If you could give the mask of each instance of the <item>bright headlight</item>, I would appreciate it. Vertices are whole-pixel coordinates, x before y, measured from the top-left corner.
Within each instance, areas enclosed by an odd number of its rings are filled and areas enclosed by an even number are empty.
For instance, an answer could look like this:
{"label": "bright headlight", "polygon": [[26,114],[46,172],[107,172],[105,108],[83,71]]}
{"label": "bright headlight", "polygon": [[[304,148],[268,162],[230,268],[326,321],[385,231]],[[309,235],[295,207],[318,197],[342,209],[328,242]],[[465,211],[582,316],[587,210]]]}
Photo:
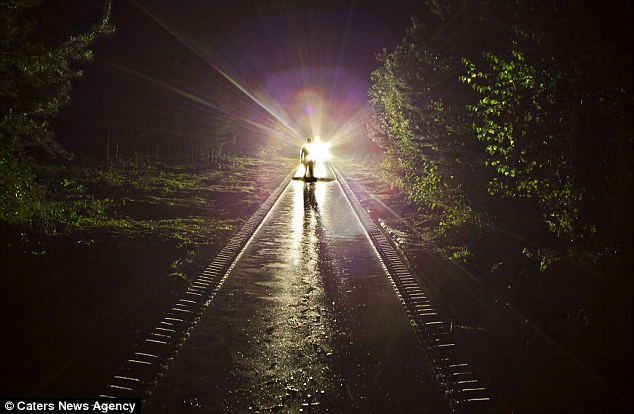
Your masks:
{"label": "bright headlight", "polygon": [[330,148],[330,144],[322,141],[316,136],[313,144],[313,150],[315,159],[320,161],[324,161],[330,159],[331,155],[329,150]]}

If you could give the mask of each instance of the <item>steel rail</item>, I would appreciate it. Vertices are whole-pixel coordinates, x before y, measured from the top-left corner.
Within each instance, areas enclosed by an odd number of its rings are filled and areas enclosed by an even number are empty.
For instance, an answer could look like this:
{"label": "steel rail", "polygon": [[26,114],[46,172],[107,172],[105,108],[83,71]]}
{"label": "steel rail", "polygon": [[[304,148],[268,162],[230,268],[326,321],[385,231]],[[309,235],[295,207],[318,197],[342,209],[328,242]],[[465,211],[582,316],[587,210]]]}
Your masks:
{"label": "steel rail", "polygon": [[412,326],[427,355],[432,370],[442,389],[453,411],[462,413],[495,412],[499,410],[489,388],[483,382],[472,365],[465,358],[460,345],[452,333],[450,324],[437,308],[427,293],[427,289],[418,282],[422,280],[415,272],[407,259],[389,236],[369,215],[341,173],[335,166],[331,165],[337,179],[359,219],[365,228],[374,247],[386,270],[388,276],[406,312]]}
{"label": "steel rail", "polygon": [[205,311],[228,276],[244,250],[295,174],[294,169],[236,233],[213,260],[189,286],[185,292],[176,301],[154,329],[140,342],[136,344],[133,353],[123,362],[99,397],[106,398],[140,398],[145,401],[150,397],[158,382],[178,353]]}

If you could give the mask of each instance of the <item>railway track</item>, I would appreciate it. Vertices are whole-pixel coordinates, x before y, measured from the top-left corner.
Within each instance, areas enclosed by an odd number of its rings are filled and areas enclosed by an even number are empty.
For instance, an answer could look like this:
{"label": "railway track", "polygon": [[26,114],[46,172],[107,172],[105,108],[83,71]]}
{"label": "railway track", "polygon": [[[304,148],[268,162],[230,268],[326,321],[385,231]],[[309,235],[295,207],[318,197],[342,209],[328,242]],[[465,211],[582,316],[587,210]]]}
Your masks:
{"label": "railway track", "polygon": [[426,290],[418,281],[407,259],[396,246],[391,238],[369,215],[361,205],[357,197],[340,172],[333,166],[336,176],[354,209],[365,228],[378,254],[386,268],[386,272],[403,306],[419,340],[427,353],[433,371],[445,395],[454,411],[465,412],[491,412],[496,409],[491,392],[479,377],[477,372],[465,358],[459,344],[452,334],[451,323],[443,317]]}
{"label": "railway track", "polygon": [[[336,167],[331,166],[350,203],[364,227],[376,253],[383,263],[384,269],[430,362],[432,370],[452,410],[458,412],[493,412],[496,408],[491,393],[469,361],[464,358],[460,345],[453,336],[450,323],[445,319],[403,255],[383,229],[371,219],[342,175]],[[148,399],[207,308],[226,279],[247,245],[293,176],[293,171],[280,185],[236,234],[216,257],[191,284],[158,324],[135,348],[131,355],[125,360],[100,397]]]}
{"label": "railway track", "polygon": [[278,187],[240,229],[214,259],[191,284],[152,331],[146,336],[144,340],[136,345],[133,352],[118,370],[100,397],[109,398],[138,398],[147,399],[173,359],[177,356],[180,349],[226,279],[242,251],[292,178],[291,172]]}

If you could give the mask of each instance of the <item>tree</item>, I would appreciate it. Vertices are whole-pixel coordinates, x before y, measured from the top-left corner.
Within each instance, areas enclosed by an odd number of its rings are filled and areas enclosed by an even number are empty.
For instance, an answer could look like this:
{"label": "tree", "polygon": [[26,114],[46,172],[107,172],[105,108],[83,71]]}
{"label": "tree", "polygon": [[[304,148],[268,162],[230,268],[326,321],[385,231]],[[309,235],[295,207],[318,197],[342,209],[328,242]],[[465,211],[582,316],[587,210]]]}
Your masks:
{"label": "tree", "polygon": [[515,234],[517,240],[526,240],[523,250],[545,268],[554,260],[565,258],[594,263],[613,244],[614,234],[621,234],[620,243],[627,243],[617,224],[631,223],[624,200],[631,196],[631,158],[631,117],[627,116],[631,103],[631,22],[626,20],[628,5],[621,1],[613,8],[579,7],[568,1],[543,2],[527,0],[466,2],[458,0],[429,4],[433,17],[414,19],[397,49],[379,55],[380,66],[372,75],[370,102],[384,136],[378,136],[386,150],[386,159],[399,158],[383,165],[396,171],[403,169],[403,184],[411,202],[425,215],[436,217],[434,226],[461,233],[465,223],[483,224]]}
{"label": "tree", "polygon": [[[467,202],[464,184],[473,175],[471,157],[466,153],[471,150],[469,140],[464,137],[467,130],[467,119],[463,109],[463,94],[456,92],[458,86],[451,80],[457,78],[461,63],[454,56],[440,53],[430,47],[426,38],[428,30],[419,19],[413,19],[412,23],[400,45],[391,53],[384,53],[378,56],[383,65],[372,74],[373,84],[369,92],[371,105],[381,128],[387,135],[389,143],[385,166],[389,168],[398,168],[403,170],[403,184],[411,202],[424,212],[434,217],[437,228],[443,232],[446,228],[460,225],[473,219],[472,210]],[[398,157],[399,163],[391,161],[394,156]]]}
{"label": "tree", "polygon": [[82,76],[82,70],[77,67],[77,63],[91,61],[93,57],[90,48],[97,38],[110,34],[114,29],[110,22],[111,5],[109,1],[105,3],[101,20],[85,33],[70,37],[60,44],[52,47],[44,45],[33,33],[37,23],[26,18],[28,11],[39,5],[37,0],[1,0],[0,6],[0,174],[3,178],[0,188],[0,221],[11,222],[28,220],[29,207],[38,195],[31,166],[35,154],[42,152],[52,157],[68,155],[54,139],[49,123],[57,114],[60,108],[69,102],[73,82]]}

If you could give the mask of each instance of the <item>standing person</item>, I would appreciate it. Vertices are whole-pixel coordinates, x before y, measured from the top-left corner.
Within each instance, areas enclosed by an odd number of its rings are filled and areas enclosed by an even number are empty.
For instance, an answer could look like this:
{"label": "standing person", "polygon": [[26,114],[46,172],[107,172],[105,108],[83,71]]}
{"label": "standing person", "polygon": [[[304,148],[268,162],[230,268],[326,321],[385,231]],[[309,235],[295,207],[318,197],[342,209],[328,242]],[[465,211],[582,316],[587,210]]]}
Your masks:
{"label": "standing person", "polygon": [[305,144],[301,147],[300,154],[300,160],[304,167],[304,178],[311,177],[309,178],[314,178],[314,167],[315,163],[314,154],[312,154],[313,150],[312,143],[312,138],[308,137]]}

